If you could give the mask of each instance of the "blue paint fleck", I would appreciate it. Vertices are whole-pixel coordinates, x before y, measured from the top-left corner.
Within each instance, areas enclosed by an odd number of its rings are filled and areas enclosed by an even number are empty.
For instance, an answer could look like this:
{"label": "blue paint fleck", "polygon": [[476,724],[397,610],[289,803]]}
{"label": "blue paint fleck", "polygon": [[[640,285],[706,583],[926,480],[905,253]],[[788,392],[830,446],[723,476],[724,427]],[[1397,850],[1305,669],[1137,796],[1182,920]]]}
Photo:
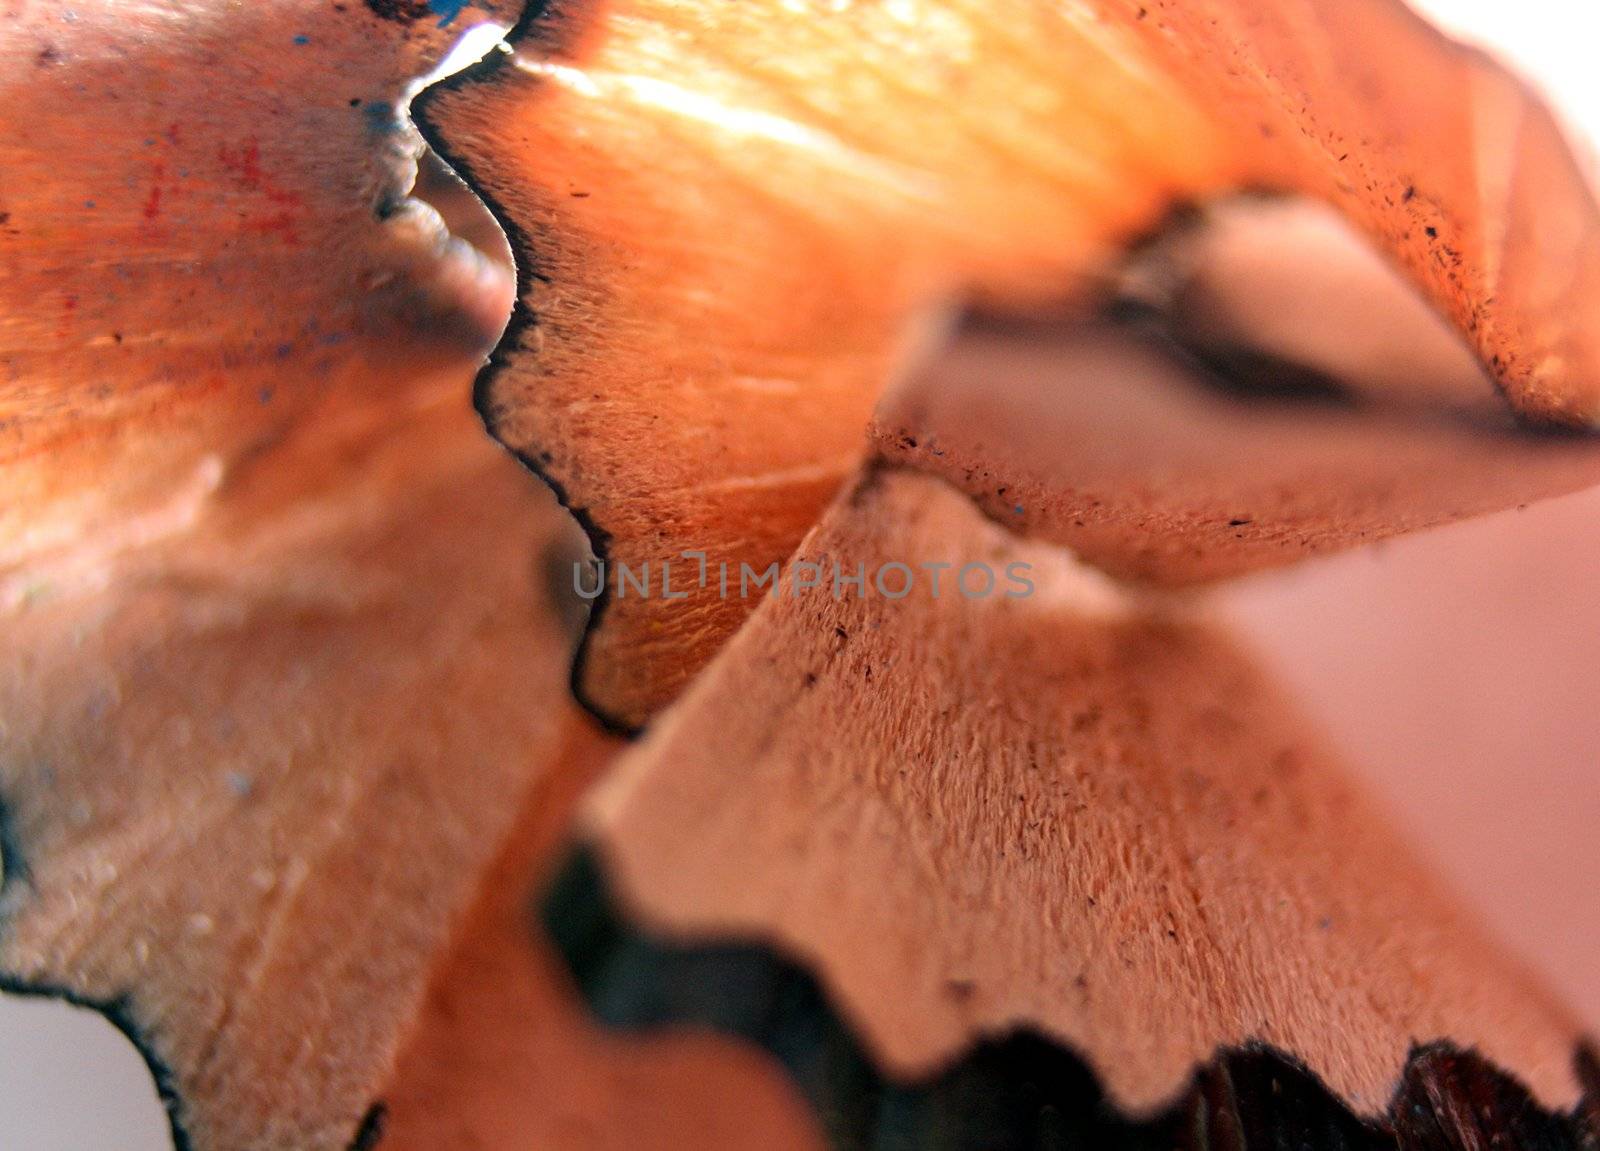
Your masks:
{"label": "blue paint fleck", "polygon": [[362,111],[367,123],[368,130],[375,134],[387,134],[399,132],[402,128],[394,105],[381,101],[369,101],[363,107]]}
{"label": "blue paint fleck", "polygon": [[300,34],[293,37],[293,43],[297,45],[303,46],[310,43],[310,37],[304,34]]}
{"label": "blue paint fleck", "polygon": [[1020,515],[1024,514],[1024,505],[1018,504],[1013,507],[1013,514]]}
{"label": "blue paint fleck", "polygon": [[280,343],[276,348],[276,356],[281,359],[288,358],[292,353],[294,349],[292,343]]}
{"label": "blue paint fleck", "polygon": [[431,11],[441,16],[438,26],[442,28],[452,23],[468,5],[468,0],[429,0],[429,7]]}

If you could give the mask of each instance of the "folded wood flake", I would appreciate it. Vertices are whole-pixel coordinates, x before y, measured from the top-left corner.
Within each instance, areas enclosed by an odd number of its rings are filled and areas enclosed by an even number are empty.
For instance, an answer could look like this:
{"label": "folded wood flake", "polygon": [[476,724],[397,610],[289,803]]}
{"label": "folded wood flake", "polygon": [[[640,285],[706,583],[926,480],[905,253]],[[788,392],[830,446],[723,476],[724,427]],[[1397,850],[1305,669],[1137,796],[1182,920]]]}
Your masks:
{"label": "folded wood flake", "polygon": [[[521,305],[479,398],[493,431],[558,486],[610,560],[657,570],[689,550],[758,569],[788,554],[860,453],[862,429],[880,392],[964,300],[1007,311],[1099,298],[1122,250],[1157,226],[1174,207],[1249,186],[1302,194],[1331,204],[1376,244],[1459,331],[1511,405],[1529,419],[1588,427],[1600,410],[1600,216],[1551,116],[1502,69],[1442,37],[1395,0],[1288,0],[1268,5],[1221,0],[1102,0],[1071,4],[946,0],[701,4],[688,0],[550,3],[512,36],[517,52],[427,101],[423,128],[499,208],[522,262]],[[589,703],[622,725],[637,725],[677,692],[744,616],[747,606],[697,585],[684,601],[610,595],[588,639],[578,684]],[[1400,500],[1383,518],[1407,526],[1424,519]],[[1527,497],[1515,484],[1489,503],[1505,507]],[[1359,540],[1338,517],[1328,536]]]}
{"label": "folded wood flake", "polygon": [[[1008,1106],[1054,1106],[1068,1127],[1132,1146],[1167,1145],[1136,1123],[1238,1074],[1258,1085],[1237,1101],[1255,1146],[1291,1145],[1309,1123],[1349,1123],[1373,1138],[1433,1147],[1398,1091],[1435,1092],[1428,1109],[1466,1107],[1485,1131],[1508,1137],[1521,1116],[1545,1115],[1563,1146],[1578,1146],[1586,1076],[1577,1022],[1492,946],[1440,889],[1256,669],[1213,628],[1142,606],[1057,551],[1010,540],[957,493],[931,478],[886,472],[850,491],[802,546],[803,559],[871,573],[892,560],[1030,566],[1031,596],[934,594],[926,578],[904,599],[790,587],[762,607],[694,687],[597,789],[585,828],[603,880],[568,878],[550,920],[598,1012],[619,1023],[712,1022],[757,1040],[786,1061],[831,1124],[835,1146],[891,1146],[902,1115],[872,1093],[926,1109],[928,1146],[1052,1146],[972,1136],[969,1123]],[[895,1096],[951,1069],[990,1086],[975,1095]],[[1309,1086],[1295,1104],[1270,1104],[1272,1081]],[[824,993],[778,974],[783,964],[799,965]],[[1017,1033],[1039,1039],[996,1052],[984,1044]],[[855,1039],[852,1059],[827,1035],[838,1026]],[[1270,1051],[1264,1067],[1214,1056]]]}

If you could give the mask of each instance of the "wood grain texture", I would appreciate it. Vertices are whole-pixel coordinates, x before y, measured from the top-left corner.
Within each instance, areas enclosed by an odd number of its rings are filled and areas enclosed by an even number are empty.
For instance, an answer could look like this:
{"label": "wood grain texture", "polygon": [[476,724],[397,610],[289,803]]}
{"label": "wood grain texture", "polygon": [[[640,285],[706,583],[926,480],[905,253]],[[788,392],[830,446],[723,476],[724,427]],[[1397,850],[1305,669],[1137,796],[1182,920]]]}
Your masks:
{"label": "wood grain texture", "polygon": [[573,636],[553,610],[550,574],[575,552],[574,529],[535,481],[485,438],[461,395],[468,374],[459,370],[434,385],[433,404],[355,426],[316,424],[232,473],[183,534],[55,575],[0,620],[0,794],[7,831],[0,964],[7,985],[115,1004],[172,1090],[175,1130],[197,1149],[343,1150],[387,1080],[392,1059],[416,1020],[434,959],[472,898],[534,781],[562,752],[573,710],[565,686]]}
{"label": "wood grain texture", "polygon": [[1082,1055],[1116,1105],[1141,1113],[1169,1101],[1215,1050],[1261,1042],[1302,1063],[1360,1116],[1383,1113],[1414,1044],[1440,1040],[1471,1048],[1527,1085],[1545,1107],[1570,1109],[1580,1095],[1571,1060],[1580,1038],[1574,1020],[1488,942],[1343,777],[1321,743],[1217,630],[1141,604],[1051,549],[1010,540],[958,494],[931,479],[886,472],[837,504],[800,553],[853,570],[885,561],[1031,562],[1036,595],[968,599],[956,594],[834,599],[827,589],[767,601],[701,680],[602,784],[587,831],[631,922],[669,943],[756,941],[806,966],[884,1075],[900,1081],[929,1074],[986,1037],[1026,1027]]}
{"label": "wood grain texture", "polygon": [[595,1026],[538,923],[529,892],[545,888],[579,797],[615,748],[574,723],[566,751],[552,760],[537,782],[500,859],[484,878],[476,900],[434,968],[426,1001],[383,1094],[382,1151],[435,1151],[442,1148],[507,1151],[546,1147],[568,1151],[679,1151],[683,1148],[812,1151],[821,1146],[813,1118],[771,1059],[747,1045],[695,1028],[644,1038],[610,1035]]}
{"label": "wood grain texture", "polygon": [[1595,749],[1600,746],[1600,713],[1593,707],[1592,669],[1600,666],[1600,599],[1594,595],[1593,573],[1600,569],[1600,490],[1394,543],[1377,553],[1348,555],[1234,584],[1218,599],[1232,626],[1340,745],[1368,785],[1398,816],[1412,842],[1488,915],[1494,931],[1537,964],[1592,1028],[1600,1021],[1600,970],[1590,960],[1600,946],[1600,892],[1587,879],[1600,865],[1591,829],[1600,819],[1600,790],[1594,786]]}
{"label": "wood grain texture", "polygon": [[[255,5],[213,0],[154,3],[87,0],[83,3],[13,2],[0,11],[0,479],[0,580],[59,558],[89,536],[102,543],[161,530],[188,494],[216,482],[218,470],[268,449],[302,424],[350,418],[352,412],[405,403],[409,385],[485,351],[502,327],[512,292],[508,271],[451,237],[435,212],[407,195],[420,143],[401,110],[409,84],[440,58],[460,30],[484,18],[486,7],[465,5],[449,28],[438,17],[389,20],[361,0],[279,0]],[[520,6],[490,5],[508,21]]]}
{"label": "wood grain texture", "polygon": [[[1515,408],[1534,418],[1587,426],[1597,409],[1600,270],[1596,208],[1552,121],[1526,91],[1483,57],[1449,43],[1394,0],[1035,3],[944,0],[698,4],[683,0],[552,3],[514,35],[517,52],[431,98],[421,110],[426,132],[493,202],[514,235],[523,269],[518,315],[479,396],[494,432],[555,483],[612,561],[657,569],[689,549],[761,567],[788,554],[860,452],[861,430],[879,393],[963,300],[1008,310],[1096,296],[1117,253],[1177,206],[1245,186],[1300,192],[1332,204],[1395,261],[1468,340]],[[743,618],[739,606],[697,587],[684,602],[610,596],[587,641],[578,683],[588,702],[622,726],[637,726],[680,689]]]}
{"label": "wood grain texture", "polygon": [[1279,394],[1249,394],[1165,334],[1108,322],[1065,319],[1056,322],[976,324],[884,400],[872,424],[873,449],[882,460],[943,478],[970,496],[992,520],[1014,534],[1063,544],[1088,563],[1130,583],[1169,588],[1203,584],[1393,537],[1590,486],[1600,479],[1600,439],[1531,432],[1476,404],[1492,395],[1436,385],[1440,394],[1373,400],[1340,383],[1332,396],[1295,394],[1289,367],[1269,365],[1266,378],[1287,385]]}
{"label": "wood grain texture", "polygon": [[1068,1048],[1026,1028],[981,1041],[930,1075],[909,1078],[885,1076],[806,971],[766,946],[712,940],[669,942],[628,921],[591,852],[571,856],[544,907],[552,934],[593,1008],[606,1023],[638,1035],[691,1026],[745,1038],[772,1053],[811,1105],[833,1151],[1064,1151],[1075,1146],[1138,1151],[1308,1151],[1456,1151],[1471,1147],[1513,1147],[1523,1151],[1582,1151],[1600,1138],[1600,1074],[1591,1048],[1575,1051],[1572,1068],[1584,1094],[1571,1110],[1542,1107],[1519,1081],[1477,1053],[1442,1041],[1411,1048],[1387,1105],[1378,1114],[1360,1115],[1296,1058],[1259,1043],[1218,1051],[1195,1069],[1179,1093],[1159,1108],[1130,1111],[1111,1101],[1091,1068]]}

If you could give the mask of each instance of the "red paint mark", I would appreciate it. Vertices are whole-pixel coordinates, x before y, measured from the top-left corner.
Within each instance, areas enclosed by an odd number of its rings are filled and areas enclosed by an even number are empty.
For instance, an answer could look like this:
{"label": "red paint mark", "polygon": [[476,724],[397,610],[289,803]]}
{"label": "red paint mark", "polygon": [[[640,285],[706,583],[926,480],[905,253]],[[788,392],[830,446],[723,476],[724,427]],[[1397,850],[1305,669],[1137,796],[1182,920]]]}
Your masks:
{"label": "red paint mark", "polygon": [[76,294],[64,294],[61,303],[62,312],[59,320],[56,334],[58,339],[66,339],[69,329],[69,322],[78,305],[78,298]]}
{"label": "red paint mark", "polygon": [[271,202],[286,208],[299,208],[303,206],[303,198],[297,193],[289,192],[273,187],[269,187],[264,190],[265,197]]}
{"label": "red paint mark", "polygon": [[297,214],[285,211],[246,220],[244,225],[247,230],[262,235],[277,235],[288,245],[298,245],[299,239],[297,228],[298,219]]}
{"label": "red paint mark", "polygon": [[264,235],[278,235],[286,244],[295,245],[299,243],[297,226],[304,209],[303,197],[298,193],[285,190],[273,182],[265,173],[261,165],[259,144],[253,136],[245,139],[237,149],[219,145],[218,158],[225,170],[232,174],[241,190],[258,193],[274,208],[246,219],[242,226],[248,231]]}
{"label": "red paint mark", "polygon": [[235,175],[240,186],[246,190],[256,191],[262,187],[264,179],[260,164],[259,145],[253,137],[245,140],[240,149],[236,152],[225,145],[220,145],[218,149],[218,157],[224,168]]}
{"label": "red paint mark", "polygon": [[143,216],[148,221],[153,221],[160,216],[162,191],[161,182],[164,176],[165,168],[163,163],[157,162],[154,166],[150,192],[143,206]]}

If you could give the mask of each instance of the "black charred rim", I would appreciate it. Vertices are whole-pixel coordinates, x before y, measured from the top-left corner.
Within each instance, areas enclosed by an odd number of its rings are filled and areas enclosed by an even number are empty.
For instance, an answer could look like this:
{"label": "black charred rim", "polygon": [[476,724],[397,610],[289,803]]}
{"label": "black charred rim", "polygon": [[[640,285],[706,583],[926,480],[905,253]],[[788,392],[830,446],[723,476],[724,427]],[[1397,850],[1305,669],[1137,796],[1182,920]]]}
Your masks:
{"label": "black charred rim", "polygon": [[409,24],[428,17],[433,12],[428,0],[365,0],[366,6],[372,13],[382,19],[398,23]]}
{"label": "black charred rim", "polygon": [[[50,999],[99,1013],[129,1041],[146,1064],[167,1117],[174,1151],[194,1151],[194,1146],[181,1120],[181,1104],[174,1074],[155,1049],[154,1043],[138,1022],[129,998],[94,999],[65,986],[30,981],[8,973],[0,973],[0,992],[11,995]],[[0,1126],[0,1142],[4,1141],[3,1126]]]}
{"label": "black charred rim", "polygon": [[[193,1145],[181,1117],[182,1106],[173,1071],[156,1049],[156,1044],[138,1020],[129,996],[94,998],[62,984],[28,979],[14,972],[0,970],[0,993],[53,1000],[101,1014],[134,1047],[149,1071],[167,1119],[174,1151],[193,1151]],[[0,798],[0,867],[4,867],[0,883],[0,935],[8,929],[8,921],[16,904],[27,897],[31,873],[23,847],[14,806]],[[4,1143],[4,1127],[0,1122],[0,1143]]]}
{"label": "black charred rim", "polygon": [[[473,404],[488,433],[498,441],[492,400],[493,384],[517,353],[524,333],[539,327],[539,318],[527,303],[530,283],[545,279],[533,239],[490,189],[494,186],[475,171],[474,164],[452,147],[448,136],[433,119],[434,105],[440,94],[492,81],[499,70],[512,66],[510,54],[491,51],[481,60],[417,93],[410,108],[411,118],[425,142],[479,198],[506,235],[512,251],[517,281],[516,297],[504,331],[473,383]],[[531,0],[503,39],[514,47],[536,43],[555,48],[582,33],[582,6],[569,0]],[[627,738],[637,737],[642,728],[603,708],[584,689],[584,674],[592,640],[611,600],[604,583],[599,596],[592,601],[570,670],[570,689],[575,699],[608,733]],[[594,518],[588,507],[574,503],[564,485],[549,472],[548,459],[538,451],[507,448],[556,495],[559,504],[571,514],[585,534],[595,558],[604,565],[609,561],[611,536]]]}
{"label": "black charred rim", "polygon": [[752,1042],[776,1059],[810,1103],[831,1146],[839,1151],[1065,1151],[1069,1148],[1113,1148],[1131,1151],[1381,1151],[1460,1151],[1495,1148],[1520,1151],[1593,1151],[1600,1146],[1600,1062],[1587,1046],[1574,1054],[1585,1098],[1571,1114],[1543,1108],[1513,1075],[1446,1039],[1413,1048],[1385,1115],[1360,1118],[1293,1055],[1257,1043],[1222,1051],[1196,1070],[1189,1086],[1154,1115],[1129,1115],[1108,1100],[1092,1069],[1065,1045],[1026,1030],[983,1042],[950,1067],[917,1082],[894,1082],[881,1074],[810,974],[763,945],[735,941],[688,946],[662,942],[625,922],[594,850],[580,847],[568,857],[537,913],[594,1015],[605,1025],[632,1031],[694,1026]]}
{"label": "black charred rim", "polygon": [[347,1151],[372,1151],[380,1145],[385,1129],[388,1113],[387,1103],[379,1101],[370,1106],[361,1121]]}
{"label": "black charred rim", "polygon": [[[106,997],[92,997],[63,984],[27,978],[15,972],[0,970],[0,994],[53,1000],[100,1014],[129,1042],[146,1065],[166,1117],[173,1151],[196,1151],[197,1145],[186,1129],[177,1074],[159,1052],[160,1040],[140,1020],[132,993]],[[0,861],[5,869],[0,884],[0,936],[7,930],[7,921],[17,903],[26,897],[31,875],[10,804],[0,801]],[[382,1101],[373,1104],[360,1121],[347,1151],[371,1151],[381,1138],[387,1109]],[[5,1139],[4,1120],[0,1117],[0,1146],[11,1146]]]}

